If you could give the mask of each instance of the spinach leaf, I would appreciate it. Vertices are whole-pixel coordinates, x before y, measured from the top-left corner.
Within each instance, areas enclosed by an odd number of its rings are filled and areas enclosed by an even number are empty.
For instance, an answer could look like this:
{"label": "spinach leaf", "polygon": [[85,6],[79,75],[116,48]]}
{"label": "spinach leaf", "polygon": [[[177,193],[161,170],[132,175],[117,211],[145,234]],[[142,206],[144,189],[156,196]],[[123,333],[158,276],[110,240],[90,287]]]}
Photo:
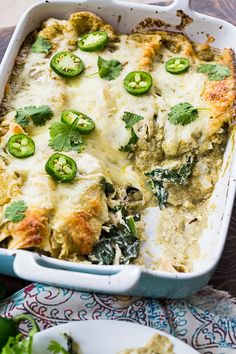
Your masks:
{"label": "spinach leaf", "polygon": [[194,158],[191,154],[187,159],[185,164],[177,169],[167,169],[157,168],[144,174],[148,177],[147,183],[149,187],[153,194],[157,197],[159,204],[160,208],[162,209],[167,206],[168,195],[168,191],[166,190],[165,183],[168,182],[178,185],[183,185],[187,183],[188,178],[191,174],[194,160]]}
{"label": "spinach leaf", "polygon": [[162,209],[167,206],[168,194],[168,192],[164,186],[164,185],[163,181],[158,181],[158,180],[154,182],[151,178],[147,182],[147,184],[152,193],[156,196],[159,204],[160,209]]}
{"label": "spinach leaf", "polygon": [[108,238],[102,238],[95,246],[92,252],[88,255],[88,259],[94,264],[106,265],[110,265],[113,264],[113,260],[115,256],[115,250],[111,240]]}
{"label": "spinach leaf", "polygon": [[103,191],[104,191],[105,195],[108,196],[113,193],[115,192],[115,188],[114,185],[106,181],[105,177],[102,177],[100,181],[101,186]]}
{"label": "spinach leaf", "polygon": [[121,264],[128,264],[138,257],[140,248],[140,243],[136,233],[135,223],[133,217],[124,217],[125,225],[121,224],[116,225],[112,225],[109,232],[103,231],[101,237],[100,241],[96,244],[92,252],[88,257],[88,258],[93,264],[112,265],[116,254],[116,249],[118,245],[121,252],[121,256],[119,262]]}

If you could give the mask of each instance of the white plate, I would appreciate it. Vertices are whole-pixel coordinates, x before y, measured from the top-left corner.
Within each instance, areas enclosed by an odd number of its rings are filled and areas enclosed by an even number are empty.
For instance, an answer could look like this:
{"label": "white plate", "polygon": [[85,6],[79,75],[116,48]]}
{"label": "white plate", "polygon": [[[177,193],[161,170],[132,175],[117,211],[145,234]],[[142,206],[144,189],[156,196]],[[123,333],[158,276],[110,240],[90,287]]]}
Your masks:
{"label": "white plate", "polygon": [[[16,275],[21,278],[36,282],[72,289],[109,294],[181,299],[189,296],[198,291],[207,284],[217,265],[224,247],[236,188],[236,136],[235,131],[228,142],[220,177],[217,183],[209,205],[215,206],[210,209],[208,226],[205,230],[200,242],[201,256],[194,264],[193,273],[173,273],[153,270],[152,267],[145,268],[137,265],[109,266],[85,264],[60,260],[41,255],[36,252],[17,250],[0,249],[1,274]],[[231,47],[236,51],[236,27],[219,19],[202,15],[190,9],[190,0],[174,0],[170,6],[154,6],[115,0],[57,0],[52,1],[44,0],[27,11],[18,23],[0,67],[0,100],[21,44],[27,35],[39,27],[41,22],[50,17],[61,18],[68,18],[71,13],[79,11],[91,11],[96,13],[122,33],[130,32],[141,21],[149,17],[154,17],[175,24],[179,23],[179,18],[176,17],[176,10],[181,9],[192,18],[193,22],[186,29],[187,36],[197,42],[205,42],[205,33],[210,33],[215,39],[214,45],[220,48]],[[148,237],[147,248],[152,255],[158,255],[158,246],[155,241],[156,237],[156,215],[154,211],[146,221],[148,227],[145,231]],[[155,264],[153,257],[148,258]]]}
{"label": "white plate", "polygon": [[71,337],[80,344],[82,354],[115,354],[120,350],[128,348],[143,346],[153,334],[158,333],[169,338],[174,345],[174,350],[175,354],[197,354],[198,352],[178,339],[161,331],[148,327],[128,322],[108,320],[95,320],[93,321],[81,321],[71,322],[63,325],[57,326],[41,332],[35,335],[33,345],[33,354],[37,354],[48,353],[47,348],[48,345],[51,340],[55,340],[62,344],[66,344],[63,338],[63,333],[73,336]]}

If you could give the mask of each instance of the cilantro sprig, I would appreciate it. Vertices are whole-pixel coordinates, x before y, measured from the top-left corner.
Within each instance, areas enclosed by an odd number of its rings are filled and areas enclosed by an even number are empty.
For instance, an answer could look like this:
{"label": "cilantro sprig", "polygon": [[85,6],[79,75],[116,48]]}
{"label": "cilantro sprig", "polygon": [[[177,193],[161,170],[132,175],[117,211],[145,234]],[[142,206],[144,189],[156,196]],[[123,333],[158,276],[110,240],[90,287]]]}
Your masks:
{"label": "cilantro sprig", "polygon": [[32,120],[34,125],[37,126],[41,126],[45,125],[47,120],[49,120],[53,117],[53,113],[51,109],[48,105],[43,105],[38,107],[32,106],[21,108],[17,110],[16,111],[16,115],[15,119],[17,123],[21,125],[23,127],[27,127],[29,124],[31,118]]}
{"label": "cilantro sprig", "polygon": [[130,152],[134,150],[134,146],[137,142],[138,141],[138,137],[135,132],[133,128],[131,128],[131,136],[127,144],[125,145],[120,147],[119,150],[125,152]]}
{"label": "cilantro sprig", "polygon": [[73,150],[80,152],[84,149],[85,145],[83,142],[81,135],[76,127],[78,122],[78,118],[77,117],[72,124],[68,124],[61,122],[56,122],[52,124],[49,128],[50,133],[50,137],[49,146],[53,148],[56,151],[63,151],[67,152]]}
{"label": "cilantro sprig", "polygon": [[186,125],[190,123],[198,118],[198,109],[194,107],[189,103],[188,102],[185,102],[172,106],[168,115],[169,122],[174,125]]}
{"label": "cilantro sprig", "polygon": [[141,120],[145,119],[144,118],[143,116],[139,115],[126,111],[125,111],[123,115],[122,119],[126,124],[125,128],[129,129],[135,124]]}
{"label": "cilantro sprig", "polygon": [[5,218],[14,223],[16,223],[23,220],[24,219],[26,214],[25,213],[27,209],[27,205],[26,204],[23,200],[20,200],[12,203],[8,206],[7,207],[4,214]]}
{"label": "cilantro sprig", "polygon": [[223,65],[217,64],[212,64],[206,63],[208,64],[200,64],[197,69],[198,72],[201,73],[205,73],[208,75],[208,79],[211,81],[220,81],[230,76],[230,71],[228,67]]}
{"label": "cilantro sprig", "polygon": [[98,56],[97,64],[98,68],[98,71],[92,74],[88,75],[87,76],[87,77],[91,77],[97,75],[97,73],[100,77],[109,81],[114,80],[120,75],[122,68],[122,64],[117,60],[108,60],[101,58],[103,57]]}
{"label": "cilantro sprig", "polygon": [[32,45],[31,50],[34,53],[43,53],[48,54],[52,47],[52,45],[48,40],[44,38],[39,36]]}
{"label": "cilantro sprig", "polygon": [[69,354],[77,352],[79,348],[78,349],[78,344],[75,343],[71,336],[70,336],[66,333],[63,334],[63,335],[66,341],[66,345],[65,343],[66,348],[54,340],[50,340],[52,341],[50,342],[47,349],[50,353],[55,354]]}
{"label": "cilantro sprig", "polygon": [[125,127],[126,129],[130,129],[131,133],[131,136],[127,144],[123,146],[120,147],[119,150],[125,152],[129,152],[133,151],[136,143],[137,143],[138,139],[138,137],[135,132],[133,128],[134,125],[141,120],[145,119],[144,118],[143,116],[139,115],[126,111],[125,111],[122,117],[122,120],[126,123]]}
{"label": "cilantro sprig", "polygon": [[98,71],[100,77],[108,80],[112,80],[116,79],[120,75],[122,68],[122,64],[117,60],[106,60],[99,56],[98,59],[97,64],[99,71],[99,73]]}
{"label": "cilantro sprig", "polygon": [[49,352],[53,354],[69,354],[71,353],[67,350],[57,342],[54,340],[52,340],[49,344],[47,349],[48,349]]}

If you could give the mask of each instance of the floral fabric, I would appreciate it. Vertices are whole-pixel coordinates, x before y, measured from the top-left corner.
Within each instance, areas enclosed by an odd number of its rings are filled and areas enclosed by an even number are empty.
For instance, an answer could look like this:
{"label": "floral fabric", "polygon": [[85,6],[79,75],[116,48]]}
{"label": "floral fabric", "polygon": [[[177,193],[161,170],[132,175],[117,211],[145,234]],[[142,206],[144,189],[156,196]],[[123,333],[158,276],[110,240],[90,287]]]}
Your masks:
{"label": "floral fabric", "polygon": [[[95,320],[103,319],[127,321],[137,323],[164,331],[173,335],[187,343],[201,353],[208,354],[230,354],[236,353],[236,308],[234,300],[229,297],[226,293],[216,291],[210,288],[205,288],[202,292],[187,300],[182,300],[178,301],[112,296],[68,290],[40,284],[31,284],[14,295],[0,303],[0,315],[11,317],[21,313],[28,313],[34,316],[41,329],[46,329],[70,321]],[[28,328],[22,327],[23,332]]]}

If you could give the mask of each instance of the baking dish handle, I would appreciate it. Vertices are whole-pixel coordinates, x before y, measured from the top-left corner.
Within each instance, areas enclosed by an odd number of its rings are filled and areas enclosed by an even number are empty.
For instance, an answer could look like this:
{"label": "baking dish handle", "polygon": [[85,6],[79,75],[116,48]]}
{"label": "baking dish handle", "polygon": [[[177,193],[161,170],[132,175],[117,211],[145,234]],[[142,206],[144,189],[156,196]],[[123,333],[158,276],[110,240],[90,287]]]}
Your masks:
{"label": "baking dish handle", "polygon": [[172,4],[170,5],[175,8],[178,7],[182,9],[183,10],[187,10],[191,8],[191,0],[174,0]]}
{"label": "baking dish handle", "polygon": [[71,270],[52,268],[52,266],[49,262],[47,267],[41,264],[42,257],[35,253],[31,253],[27,251],[17,251],[13,265],[16,275],[21,278],[42,283],[49,284],[56,286],[86,291],[92,291],[116,294],[128,294],[131,290],[139,281],[141,274],[140,268],[135,266],[128,266],[123,268],[122,270],[110,275],[101,275],[78,270]]}
{"label": "baking dish handle", "polygon": [[[184,10],[188,9],[192,6],[190,6],[191,0],[173,0],[173,1],[170,5],[164,6],[167,7],[178,7]],[[99,0],[99,5],[107,5],[107,0]],[[94,0],[82,0],[82,2],[84,2],[88,4],[90,3],[94,4]],[[113,4],[120,3],[121,3],[121,0],[109,0],[110,3],[115,3]],[[151,0],[150,0],[150,4],[154,4],[156,2]],[[129,0],[130,4],[135,1]],[[160,7],[162,6],[157,4],[155,5],[158,5]]]}

